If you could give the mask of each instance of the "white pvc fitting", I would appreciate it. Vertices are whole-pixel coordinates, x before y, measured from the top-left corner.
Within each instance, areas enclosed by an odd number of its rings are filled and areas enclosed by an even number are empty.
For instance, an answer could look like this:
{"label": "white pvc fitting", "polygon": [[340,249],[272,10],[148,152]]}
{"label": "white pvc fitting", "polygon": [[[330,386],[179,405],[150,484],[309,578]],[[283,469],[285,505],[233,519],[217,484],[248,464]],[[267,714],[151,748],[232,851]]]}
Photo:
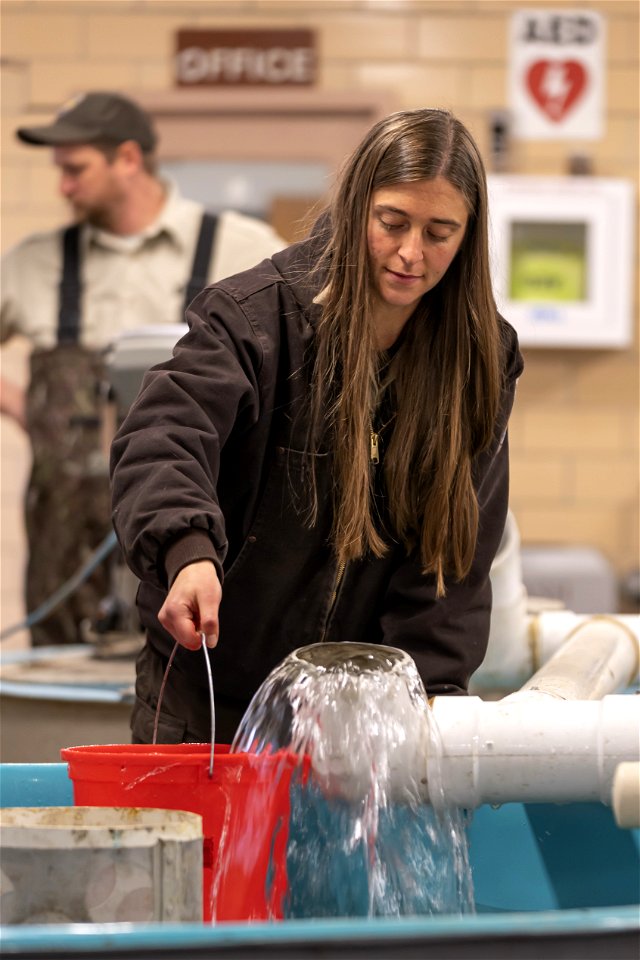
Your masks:
{"label": "white pvc fitting", "polygon": [[632,696],[608,696],[600,701],[563,701],[531,693],[495,702],[485,702],[476,697],[439,697],[434,701],[432,712],[438,727],[442,748],[442,757],[431,751],[427,758],[427,784],[432,803],[441,796],[454,805],[476,807],[484,803],[610,801],[614,773],[619,763],[640,760],[640,698]]}
{"label": "white pvc fitting", "polygon": [[640,763],[624,762],[619,765],[615,771],[612,790],[612,807],[617,825],[623,828],[640,828]]}

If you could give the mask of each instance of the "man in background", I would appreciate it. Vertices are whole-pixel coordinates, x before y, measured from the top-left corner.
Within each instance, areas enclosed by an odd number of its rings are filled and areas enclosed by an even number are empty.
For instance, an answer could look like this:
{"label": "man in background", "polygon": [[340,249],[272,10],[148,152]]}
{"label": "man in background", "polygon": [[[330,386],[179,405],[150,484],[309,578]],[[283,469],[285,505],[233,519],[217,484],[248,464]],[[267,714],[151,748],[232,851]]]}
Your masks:
{"label": "man in background", "polygon": [[[33,612],[88,560],[111,529],[109,489],[102,432],[106,348],[125,331],[150,325],[182,323],[186,304],[208,283],[249,267],[285,246],[285,242],[264,222],[229,210],[213,216],[158,176],[155,156],[157,137],[149,117],[134,101],[113,92],[91,92],[66,105],[49,126],[17,129],[17,137],[27,145],[51,147],[60,175],[60,190],[72,208],[75,222],[64,228],[27,237],[2,258],[0,341],[19,334],[31,341],[30,381],[26,392],[10,381],[0,383],[0,409],[28,431],[32,450],[32,469],[24,503],[29,559],[26,576],[26,611]],[[102,563],[71,596],[31,629],[32,645],[80,643],[110,588],[108,567]]]}

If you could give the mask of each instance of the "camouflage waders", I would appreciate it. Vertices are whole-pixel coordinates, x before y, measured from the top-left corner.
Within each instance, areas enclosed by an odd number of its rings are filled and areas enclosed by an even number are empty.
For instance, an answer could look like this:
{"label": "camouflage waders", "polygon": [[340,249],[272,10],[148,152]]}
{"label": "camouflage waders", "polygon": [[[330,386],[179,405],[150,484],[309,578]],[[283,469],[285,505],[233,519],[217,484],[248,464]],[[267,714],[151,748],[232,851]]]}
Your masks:
{"label": "camouflage waders", "polygon": [[[102,449],[100,385],[104,377],[102,356],[72,343],[49,350],[34,351],[31,358],[31,376],[27,399],[27,417],[33,457],[25,508],[29,556],[26,577],[27,613],[32,612],[66,582],[91,555],[111,530],[109,481],[106,458]],[[108,561],[103,561],[88,579],[42,621],[30,628],[33,646],[82,642],[80,625],[83,620],[95,618],[99,603],[109,592],[110,582]]]}
{"label": "camouflage waders", "polygon": [[[26,496],[25,514],[29,556],[26,575],[26,609],[30,615],[84,565],[112,529],[107,456],[102,443],[103,416],[101,387],[106,381],[103,353],[79,346],[82,308],[81,249],[81,225],[74,224],[61,231],[62,271],[59,288],[58,345],[50,350],[36,350],[31,357],[31,376],[27,399],[27,424],[32,446],[32,469]],[[101,612],[98,605],[111,594],[113,562],[106,560],[41,622],[31,627],[32,646],[83,642],[82,621],[94,621]],[[217,216],[204,212],[202,217],[190,275],[185,286],[184,309],[206,285],[217,226]]]}

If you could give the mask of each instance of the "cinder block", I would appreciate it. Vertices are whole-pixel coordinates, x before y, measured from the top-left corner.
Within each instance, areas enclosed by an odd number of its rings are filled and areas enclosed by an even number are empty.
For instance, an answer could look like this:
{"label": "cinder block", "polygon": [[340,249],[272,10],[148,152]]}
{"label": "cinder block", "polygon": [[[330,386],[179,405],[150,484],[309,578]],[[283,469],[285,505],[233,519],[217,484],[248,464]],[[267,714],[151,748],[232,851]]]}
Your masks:
{"label": "cinder block", "polygon": [[74,58],[80,56],[82,52],[83,24],[82,15],[86,16],[87,10],[79,10],[75,15],[63,12],[58,4],[46,4],[30,11],[14,9],[17,5],[11,3],[3,5],[2,16],[2,42],[3,58],[24,58],[30,61],[55,56],[61,60]]}
{"label": "cinder block", "polygon": [[512,454],[510,466],[510,488],[512,495],[522,502],[523,500],[540,505],[550,502],[566,503],[572,493],[572,471],[570,463],[561,457],[553,458],[543,458],[518,455]]}
{"label": "cinder block", "polygon": [[182,14],[176,11],[175,15],[164,15],[163,10],[164,5],[156,3],[143,14],[132,12],[120,14],[117,10],[108,15],[103,15],[102,4],[92,5],[92,12],[88,17],[86,25],[86,54],[93,61],[103,59],[111,61],[117,60],[123,63],[141,61],[150,57],[169,57],[173,54],[175,45],[174,39],[177,31],[189,25],[189,20]]}
{"label": "cinder block", "polygon": [[[616,111],[628,111],[637,113],[639,101],[638,78],[638,68],[630,66],[626,67],[610,66],[606,75],[606,82],[607,96],[610,103],[615,104]],[[638,145],[636,141],[636,151]]]}
{"label": "cinder block", "polygon": [[119,60],[92,61],[78,60],[65,62],[45,61],[34,61],[31,70],[31,100],[40,105],[50,105],[55,110],[68,99],[85,91],[95,89],[119,90],[130,93],[134,87],[135,75],[135,64],[131,61]]}
{"label": "cinder block", "polygon": [[507,32],[508,18],[503,15],[476,15],[472,12],[463,15],[458,3],[449,5],[450,16],[433,16],[428,13],[420,19],[418,26],[418,53],[429,60],[443,60],[454,62],[462,60],[468,63],[504,61],[507,55]]}
{"label": "cinder block", "polygon": [[575,495],[578,500],[591,501],[599,505],[612,504],[623,504],[629,501],[640,502],[640,486],[638,476],[638,453],[629,452],[628,454],[609,457],[604,461],[600,458],[581,459],[575,480]]}
{"label": "cinder block", "polygon": [[572,371],[572,394],[576,404],[627,405],[632,413],[637,407],[640,390],[640,376],[637,352],[632,349],[613,353],[598,352],[592,356],[576,359]]}
{"label": "cinder block", "polygon": [[2,102],[2,111],[4,115],[9,115],[23,111],[26,107],[28,92],[28,66],[25,60],[12,59],[5,53],[5,59],[1,66]]}
{"label": "cinder block", "polygon": [[463,71],[458,67],[431,67],[425,64],[393,64],[359,65],[356,70],[359,81],[359,87],[363,89],[382,89],[390,91],[398,105],[398,109],[411,109],[428,106],[451,109],[455,110],[464,100],[463,89]]}
{"label": "cinder block", "polygon": [[571,398],[573,360],[563,351],[525,349],[523,353],[525,366],[524,371],[517,384],[515,405],[518,410],[526,409],[530,403],[537,404],[543,403],[566,404]]}
{"label": "cinder block", "polygon": [[626,13],[631,13],[631,16],[622,15],[614,17],[612,7],[616,7],[616,3],[607,3],[608,16],[607,27],[607,56],[608,62],[633,65],[637,68],[639,60],[639,48],[638,33],[639,27],[638,4],[633,0],[626,4]]}
{"label": "cinder block", "polygon": [[369,59],[397,59],[401,61],[407,56],[411,33],[409,20],[404,16],[378,16],[368,11],[360,15],[341,15],[325,16],[317,20],[315,26],[319,34],[320,56],[326,60],[335,59],[356,60],[363,62]]}
{"label": "cinder block", "polygon": [[602,456],[625,451],[628,444],[624,412],[622,408],[605,411],[596,407],[575,409],[571,408],[563,409],[546,405],[520,410],[526,444],[530,452],[536,451],[578,453],[596,453]]}
{"label": "cinder block", "polygon": [[540,507],[524,506],[515,502],[512,505],[518,519],[522,543],[527,545],[584,544],[600,549],[620,570],[625,568],[617,566],[616,547],[617,543],[616,518],[616,511],[603,509],[599,510],[561,506],[553,507],[547,504]]}
{"label": "cinder block", "polygon": [[485,110],[506,108],[508,93],[504,68],[499,66],[484,66],[472,65],[465,72],[466,81],[465,88],[465,98],[472,108]]}
{"label": "cinder block", "polygon": [[28,171],[24,166],[14,162],[10,161],[3,163],[1,171],[1,181],[4,209],[13,211],[20,210],[23,202],[22,198],[28,195]]}

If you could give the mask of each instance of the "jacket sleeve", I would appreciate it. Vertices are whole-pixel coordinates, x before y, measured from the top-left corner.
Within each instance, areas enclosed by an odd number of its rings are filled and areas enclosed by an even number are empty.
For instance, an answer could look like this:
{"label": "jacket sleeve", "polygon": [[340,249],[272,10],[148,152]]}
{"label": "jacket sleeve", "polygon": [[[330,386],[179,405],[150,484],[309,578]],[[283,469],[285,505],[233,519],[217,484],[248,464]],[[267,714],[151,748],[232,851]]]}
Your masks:
{"label": "jacket sleeve", "polygon": [[407,559],[395,572],[390,581],[381,622],[385,643],[403,649],[413,657],[430,696],[441,694],[466,694],[471,674],[482,664],[488,644],[492,597],[489,573],[503,534],[509,502],[509,466],[507,426],[514,400],[516,383],[523,367],[515,333],[506,323],[507,361],[502,403],[492,446],[478,458],[474,471],[479,510],[479,531],[473,563],[468,575],[460,582],[449,577],[445,579],[446,596],[437,600],[435,596],[435,577],[422,575],[420,563],[414,558]]}
{"label": "jacket sleeve", "polygon": [[263,356],[257,338],[238,304],[218,287],[208,288],[194,300],[188,312],[189,331],[176,345],[172,359],[155,367],[145,375],[139,395],[131,407],[112,444],[111,465],[113,520],[118,539],[129,566],[139,578],[163,587],[167,585],[165,562],[167,551],[187,538],[213,559],[220,576],[227,547],[224,518],[218,502],[217,487],[222,449],[233,431],[250,427],[259,414],[258,378]]}

